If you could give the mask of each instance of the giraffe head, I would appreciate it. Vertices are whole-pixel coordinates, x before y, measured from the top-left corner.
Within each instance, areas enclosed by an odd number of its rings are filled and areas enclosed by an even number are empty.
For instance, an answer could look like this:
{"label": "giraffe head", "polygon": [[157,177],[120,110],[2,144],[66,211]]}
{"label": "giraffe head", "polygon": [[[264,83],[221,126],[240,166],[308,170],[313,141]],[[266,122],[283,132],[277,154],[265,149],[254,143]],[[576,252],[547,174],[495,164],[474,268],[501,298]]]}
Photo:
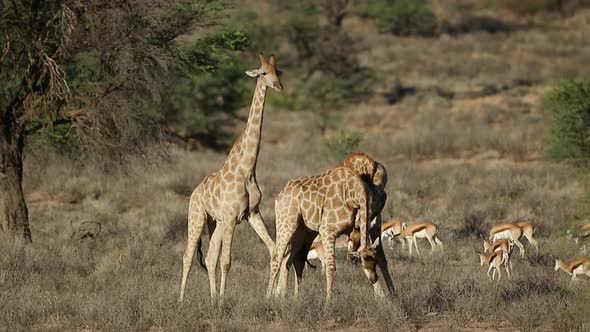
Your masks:
{"label": "giraffe head", "polygon": [[261,68],[246,71],[246,75],[253,77],[257,77],[265,86],[270,87],[276,91],[282,91],[282,85],[279,79],[279,72],[276,68],[276,61],[274,55],[271,55],[268,62],[262,54],[259,55],[261,63]]}
{"label": "giraffe head", "polygon": [[376,272],[377,260],[377,248],[380,242],[380,238],[377,238],[369,247],[358,251],[351,254],[356,258],[360,258],[360,262],[364,272],[372,284],[374,284],[378,281],[378,277]]}

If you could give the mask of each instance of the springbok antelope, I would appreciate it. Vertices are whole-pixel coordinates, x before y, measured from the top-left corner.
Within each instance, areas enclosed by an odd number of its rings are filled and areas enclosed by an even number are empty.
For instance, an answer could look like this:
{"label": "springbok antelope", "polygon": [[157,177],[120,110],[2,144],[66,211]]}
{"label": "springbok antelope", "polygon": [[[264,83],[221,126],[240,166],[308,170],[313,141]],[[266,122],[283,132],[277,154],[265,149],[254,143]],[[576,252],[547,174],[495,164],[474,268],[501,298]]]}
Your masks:
{"label": "springbok antelope", "polygon": [[429,222],[420,222],[408,225],[408,226],[400,231],[399,237],[408,241],[409,249],[409,255],[412,256],[412,245],[413,243],[419,256],[420,254],[417,243],[416,238],[426,238],[429,242],[431,246],[431,251],[435,251],[435,244],[439,246],[442,251],[443,247],[443,243],[438,238],[438,226],[433,223]]}
{"label": "springbok antelope", "polygon": [[512,270],[512,263],[510,259],[515,245],[511,240],[505,239],[492,243],[489,241],[485,239],[483,239],[484,243],[484,253],[488,252],[493,253],[498,251],[502,251],[508,253],[508,255],[510,267]]}
{"label": "springbok antelope", "polygon": [[579,258],[575,260],[569,264],[567,264],[561,260],[555,258],[555,265],[554,270],[557,271],[561,268],[564,271],[572,276],[572,281],[577,281],[577,275],[581,275],[585,274],[586,276],[590,277],[590,259],[586,258]]}
{"label": "springbok antelope", "polygon": [[[511,276],[509,266],[510,255],[506,252],[502,250],[492,252],[490,255],[485,255],[484,253],[480,253],[476,251],[480,258],[480,265],[488,264],[489,268],[488,269],[487,274],[490,280],[494,280],[496,272],[497,270],[499,278],[498,281],[501,280],[501,268],[503,264],[509,279]],[[492,276],[490,276],[490,272],[493,270]]]}
{"label": "springbok antelope", "polygon": [[575,243],[577,244],[581,241],[583,241],[584,242],[582,246],[581,251],[585,253],[586,251],[586,246],[587,248],[586,242],[590,241],[590,223],[587,223],[578,228],[579,227],[576,227],[567,231],[567,235],[569,239],[573,238]]}
{"label": "springbok antelope", "polygon": [[521,227],[515,224],[500,224],[492,227],[489,232],[489,241],[493,243],[499,240],[508,239],[514,242],[519,248],[520,254],[523,259],[524,257],[524,247],[519,240],[523,236],[523,231]]}
{"label": "springbok antelope", "polygon": [[527,221],[520,221],[520,222],[513,223],[518,226],[522,229],[523,235],[525,237],[526,237],[530,244],[534,246],[536,250],[536,251],[537,256],[539,252],[539,248],[538,243],[534,238],[533,236],[535,232],[535,228],[533,224]]}
{"label": "springbok antelope", "polygon": [[385,237],[388,239],[391,247],[393,247],[394,241],[397,238],[404,246],[404,240],[399,237],[400,232],[407,227],[407,224],[398,219],[394,219],[383,223],[381,230],[381,235],[382,241]]}
{"label": "springbok antelope", "polygon": [[509,239],[505,239],[494,242],[493,243],[485,239],[483,239],[484,245],[484,253],[488,252],[494,252],[499,250],[503,250],[504,251],[509,252],[514,245]]}

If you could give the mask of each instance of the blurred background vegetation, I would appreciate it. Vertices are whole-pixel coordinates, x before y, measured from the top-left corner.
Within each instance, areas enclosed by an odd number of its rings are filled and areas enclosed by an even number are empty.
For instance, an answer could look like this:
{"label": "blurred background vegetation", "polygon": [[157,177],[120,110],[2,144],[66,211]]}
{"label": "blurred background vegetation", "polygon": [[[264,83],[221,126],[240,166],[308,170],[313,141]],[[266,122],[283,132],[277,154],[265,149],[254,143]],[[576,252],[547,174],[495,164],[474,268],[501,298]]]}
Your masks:
{"label": "blurred background vegetation", "polygon": [[[183,1],[171,6],[138,2],[133,7],[103,2],[76,12],[80,30],[72,37],[78,42],[59,59],[73,96],[69,102],[69,107],[98,109],[101,115],[89,126],[75,118],[63,119],[41,116],[31,120],[27,146],[29,153],[37,156],[66,155],[71,159],[100,161],[107,166],[130,155],[145,154],[155,143],[176,142],[195,148],[203,146],[223,151],[232,144],[235,126],[246,119],[239,111],[249,105],[254,83],[244,75],[244,71],[258,65],[254,53],[280,53],[278,65],[284,74],[282,79],[286,89],[282,94],[268,94],[268,107],[313,113],[314,124],[323,135],[322,150],[333,162],[360,147],[364,139],[363,133],[345,126],[339,109],[385,95],[391,103],[398,101],[407,91],[398,81],[392,88],[375,65],[361,58],[361,47],[341,25],[346,16],[356,16],[369,20],[383,33],[412,38],[443,38],[447,35],[481,31],[492,33],[514,28],[510,23],[497,19],[503,15],[533,24],[536,17],[546,15],[562,20],[588,5],[590,1],[526,0],[488,0],[475,5],[468,1],[380,0],[267,1],[261,9],[254,5],[235,6],[225,1]],[[586,165],[590,155],[590,80],[578,73],[557,82],[544,98],[547,127],[546,154],[550,159],[575,161],[576,165]],[[502,15],[482,16],[470,12],[475,7]],[[15,80],[5,73],[1,81]],[[106,28],[104,22],[114,23],[114,27]]]}
{"label": "blurred background vegetation", "polygon": [[[106,40],[113,38],[111,42],[84,43],[72,49],[61,61],[69,85],[75,95],[82,95],[74,103],[80,103],[106,84],[116,85],[121,72],[133,66],[142,68],[132,73],[149,74],[150,78],[134,76],[124,99],[117,97],[116,102],[102,104],[113,123],[124,123],[124,131],[105,124],[99,127],[101,140],[75,140],[82,129],[71,120],[36,131],[29,138],[28,147],[32,153],[43,152],[69,153],[73,157],[104,154],[106,150],[130,152],[126,147],[141,151],[142,142],[160,141],[163,133],[169,138],[223,150],[232,142],[232,130],[235,124],[245,120],[237,111],[249,105],[253,83],[242,74],[245,70],[257,65],[254,55],[259,52],[280,54],[279,66],[284,73],[286,93],[269,95],[268,105],[290,110],[312,112],[316,115],[316,124],[322,131],[335,130],[325,143],[329,150],[342,151],[353,150],[363,138],[358,132],[352,140],[350,132],[340,130],[342,125],[338,109],[346,105],[363,101],[384,89],[384,82],[375,67],[359,58],[359,47],[342,28],[342,20],[349,14],[372,20],[381,31],[400,36],[417,36],[431,38],[468,29],[495,30],[493,23],[474,20],[467,15],[456,15],[466,10],[462,1],[450,6],[448,1],[404,0],[300,0],[291,2],[271,1],[264,5],[270,7],[261,12],[255,6],[233,7],[229,1],[179,1],[168,9],[138,5],[126,11],[122,6],[112,6],[108,10],[124,19],[138,18],[110,31],[98,27],[102,18],[78,13],[85,30],[80,35],[101,35]],[[531,0],[520,1],[488,0],[479,5],[490,10],[526,17],[541,13],[568,16],[577,9],[588,5],[588,1]],[[121,47],[122,41],[116,36],[126,29],[137,37],[124,39],[130,47]],[[575,157],[569,152],[557,152],[558,148],[548,147],[548,153],[553,157]],[[196,21],[188,32],[179,27],[184,16]],[[547,107],[557,110],[560,102],[568,103],[556,92],[547,98],[560,101]],[[151,9],[158,17],[151,20],[144,14]],[[36,119],[31,126],[39,126],[47,119]],[[550,145],[555,147],[557,136],[553,131]],[[148,46],[158,54],[141,53]],[[108,54],[99,50],[109,47],[115,51]],[[121,108],[129,109],[128,116],[122,116]],[[157,39],[170,38],[165,46]]]}

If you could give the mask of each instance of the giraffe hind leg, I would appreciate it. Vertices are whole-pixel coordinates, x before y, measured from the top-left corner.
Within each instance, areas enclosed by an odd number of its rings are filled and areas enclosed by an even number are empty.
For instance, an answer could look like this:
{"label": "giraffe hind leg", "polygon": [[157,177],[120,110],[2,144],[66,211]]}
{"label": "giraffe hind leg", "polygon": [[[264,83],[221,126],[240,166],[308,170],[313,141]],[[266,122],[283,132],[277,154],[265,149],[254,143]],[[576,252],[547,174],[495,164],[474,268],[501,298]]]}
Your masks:
{"label": "giraffe hind leg", "polygon": [[216,271],[221,249],[222,243],[223,231],[224,225],[217,225],[217,226],[210,236],[209,248],[207,254],[205,261],[209,278],[211,298],[213,299],[217,297],[216,275]]}
{"label": "giraffe hind leg", "polygon": [[221,267],[220,295],[223,296],[225,292],[227,277],[229,270],[231,266],[231,252],[232,246],[236,223],[233,219],[227,219],[222,237],[222,243],[220,263]]}
{"label": "giraffe hind leg", "polygon": [[273,294],[275,287],[277,276],[285,258],[287,248],[297,227],[299,215],[296,215],[283,217],[279,210],[279,206],[275,205],[277,224],[277,236],[273,254],[271,259],[271,263],[268,288],[267,289],[267,298]]}
{"label": "giraffe hind leg", "polygon": [[198,251],[199,261],[202,265],[202,255],[200,238],[205,224],[207,220],[207,216],[201,206],[195,202],[191,202],[189,207],[188,222],[188,238],[187,247],[183,256],[183,271],[180,294],[178,301],[180,302],[184,299],[185,288],[188,276],[191,269],[192,262],[194,255],[195,249],[198,245]]}

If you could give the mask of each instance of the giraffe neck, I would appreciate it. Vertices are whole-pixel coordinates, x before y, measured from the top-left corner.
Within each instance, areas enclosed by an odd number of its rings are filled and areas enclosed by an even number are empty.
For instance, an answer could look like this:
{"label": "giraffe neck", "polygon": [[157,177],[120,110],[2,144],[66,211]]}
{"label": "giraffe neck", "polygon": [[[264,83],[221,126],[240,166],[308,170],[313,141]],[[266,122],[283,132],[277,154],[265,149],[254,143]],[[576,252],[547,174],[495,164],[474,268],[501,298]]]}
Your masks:
{"label": "giraffe neck", "polygon": [[245,173],[253,172],[255,169],[260,147],[261,133],[263,118],[264,105],[267,87],[263,83],[261,78],[258,78],[256,87],[251,106],[246,127],[242,135],[241,134],[240,149],[239,164],[244,172]]}

